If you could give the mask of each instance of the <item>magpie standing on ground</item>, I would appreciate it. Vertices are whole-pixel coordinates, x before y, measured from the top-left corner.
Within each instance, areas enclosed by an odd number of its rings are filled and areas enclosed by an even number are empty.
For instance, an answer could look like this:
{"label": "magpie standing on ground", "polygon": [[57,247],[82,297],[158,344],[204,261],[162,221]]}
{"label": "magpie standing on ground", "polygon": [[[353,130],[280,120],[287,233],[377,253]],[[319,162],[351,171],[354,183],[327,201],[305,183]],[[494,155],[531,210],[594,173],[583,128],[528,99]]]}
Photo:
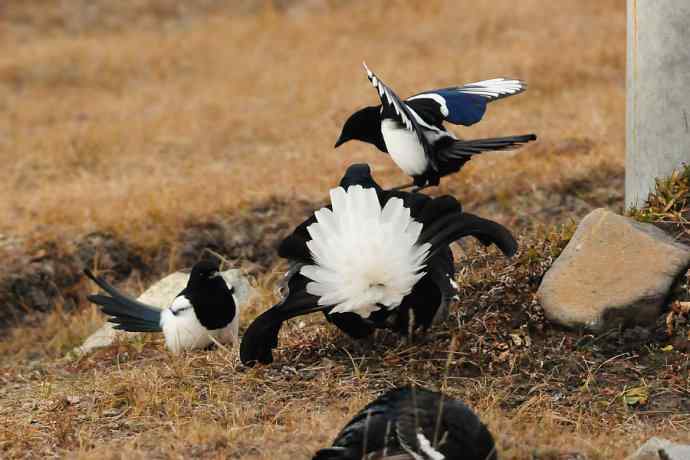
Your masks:
{"label": "magpie standing on ground", "polygon": [[405,188],[412,185],[419,187],[438,185],[441,177],[457,172],[476,154],[486,151],[509,150],[536,139],[535,134],[472,140],[460,140],[443,126],[443,121],[468,126],[481,121],[489,102],[524,92],[527,86],[522,81],[499,78],[467,84],[463,86],[438,89],[420,93],[403,101],[364,64],[369,79],[379,95],[382,105],[367,107],[356,112],[346,121],[335,147],[354,139],[373,144],[380,150],[389,154],[398,167],[405,173],[413,178],[414,183],[397,188]]}
{"label": "magpie standing on ground", "polygon": [[517,251],[517,242],[504,226],[462,211],[460,203],[450,196],[434,198],[418,193],[382,190],[371,176],[369,165],[353,165],[348,169],[339,186],[330,191],[331,205],[318,210],[281,243],[278,254],[289,261],[284,300],[258,316],[245,332],[240,348],[240,357],[244,364],[273,362],[272,348],[276,348],[278,333],[283,322],[294,317],[318,311],[324,312],[327,320],[355,339],[367,337],[377,328],[387,328],[403,334],[417,327],[427,329],[444,309],[455,292],[453,286],[454,266],[449,244],[465,236],[474,236],[486,245],[495,244],[509,257]]}
{"label": "magpie standing on ground", "polygon": [[494,440],[490,432],[473,411],[461,401],[450,398],[440,393],[420,388],[404,387],[389,391],[366,406],[347,424],[337,436],[331,447],[319,450],[311,460],[360,460],[364,459],[391,460],[497,460]]}
{"label": "magpie standing on ground", "polygon": [[98,305],[104,313],[110,317],[108,321],[115,324],[114,329],[132,332],[163,332],[167,349],[175,353],[187,350],[206,348],[216,340],[221,343],[237,343],[239,311],[233,294],[234,288],[228,285],[219,270],[219,263],[206,260],[197,263],[192,269],[187,285],[175,298],[169,307],[163,310],[142,303],[121,293],[100,277],[96,276],[87,268],[84,273],[97,284],[106,294],[89,295],[87,300]]}

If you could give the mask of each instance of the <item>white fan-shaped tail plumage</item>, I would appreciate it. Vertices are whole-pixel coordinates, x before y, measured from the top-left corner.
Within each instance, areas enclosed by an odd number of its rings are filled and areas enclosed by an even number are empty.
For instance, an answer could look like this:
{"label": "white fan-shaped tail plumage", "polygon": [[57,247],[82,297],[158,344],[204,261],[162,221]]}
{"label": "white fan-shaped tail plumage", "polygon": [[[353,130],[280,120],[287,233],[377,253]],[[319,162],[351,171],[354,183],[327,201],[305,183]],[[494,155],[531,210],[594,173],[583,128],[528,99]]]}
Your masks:
{"label": "white fan-shaped tail plumage", "polygon": [[430,248],[429,244],[418,245],[417,241],[422,230],[422,224],[415,221],[401,199],[390,198],[382,210],[375,189],[358,186],[350,186],[347,191],[341,187],[332,189],[330,193],[332,210],[324,208],[315,212],[316,222],[307,228],[311,239],[307,244],[315,264],[301,267],[301,274],[312,280],[307,286],[307,292],[319,297],[319,305],[333,305],[332,313],[354,312],[365,318],[383,306],[390,309],[397,307],[424,275],[423,269]]}

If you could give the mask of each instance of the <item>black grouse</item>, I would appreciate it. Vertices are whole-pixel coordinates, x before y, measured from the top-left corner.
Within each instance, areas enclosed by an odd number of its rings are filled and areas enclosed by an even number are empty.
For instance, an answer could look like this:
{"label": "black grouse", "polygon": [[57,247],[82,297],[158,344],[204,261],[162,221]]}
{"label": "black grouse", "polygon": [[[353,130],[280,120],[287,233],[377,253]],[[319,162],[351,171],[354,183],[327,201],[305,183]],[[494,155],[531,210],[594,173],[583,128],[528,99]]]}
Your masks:
{"label": "black grouse", "polygon": [[336,437],[331,447],[319,450],[311,460],[361,460],[365,459],[388,460],[497,460],[494,440],[490,432],[473,411],[461,401],[450,398],[440,393],[420,388],[404,387],[389,391],[366,406],[348,423]]}
{"label": "black grouse", "polygon": [[331,205],[318,210],[279,245],[279,256],[289,260],[290,268],[286,276],[286,294],[283,300],[257,317],[247,330],[242,340],[240,351],[241,361],[247,364],[272,362],[272,348],[277,347],[278,333],[283,322],[294,317],[321,310],[329,321],[353,338],[366,338],[377,328],[386,328],[405,334],[412,327],[428,328],[454,294],[452,279],[455,270],[449,244],[465,236],[474,236],[486,245],[495,244],[509,257],[516,252],[517,244],[510,232],[499,224],[462,211],[460,202],[449,196],[434,198],[418,193],[382,190],[371,176],[369,166],[363,164],[350,166],[338,187],[331,190]]}

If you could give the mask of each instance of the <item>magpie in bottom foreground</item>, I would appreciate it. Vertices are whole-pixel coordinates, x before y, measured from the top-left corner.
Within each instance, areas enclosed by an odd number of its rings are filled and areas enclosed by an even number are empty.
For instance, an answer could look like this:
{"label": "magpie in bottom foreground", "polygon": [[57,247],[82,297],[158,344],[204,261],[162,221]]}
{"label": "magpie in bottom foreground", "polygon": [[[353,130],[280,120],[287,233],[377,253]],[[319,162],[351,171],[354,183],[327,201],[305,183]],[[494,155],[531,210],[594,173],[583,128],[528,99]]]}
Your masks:
{"label": "magpie in bottom foreground", "polygon": [[337,436],[331,447],[319,450],[311,460],[497,460],[494,440],[490,432],[470,408],[463,403],[439,393],[420,388],[404,387],[387,392],[363,408],[342,430]]}
{"label": "magpie in bottom foreground", "polygon": [[444,127],[443,122],[469,126],[480,121],[483,117],[489,102],[519,94],[526,90],[526,84],[518,80],[499,78],[459,86],[426,91],[403,101],[364,64],[367,75],[378,94],[382,104],[364,108],[351,115],[344,125],[340,136],[335,145],[336,148],[349,140],[358,140],[372,144],[385,153],[389,153],[392,159],[402,171],[413,178],[413,183],[399,188],[405,188],[412,185],[422,187],[438,185],[441,177],[457,172],[476,154],[486,151],[510,150],[537,139],[534,134],[471,140],[459,139]]}
{"label": "magpie in bottom foreground", "polygon": [[108,321],[115,324],[114,329],[132,332],[163,332],[167,349],[175,353],[187,350],[206,348],[216,340],[221,343],[237,343],[239,311],[233,293],[233,287],[228,285],[220,272],[218,263],[206,260],[197,263],[192,269],[187,285],[175,298],[169,307],[163,310],[142,303],[121,293],[100,277],[96,276],[86,268],[84,273],[108,294],[89,295],[87,300],[98,305],[104,313],[110,317]]}
{"label": "magpie in bottom foreground", "polygon": [[465,236],[473,236],[485,245],[495,244],[509,257],[517,251],[517,244],[510,232],[499,224],[462,211],[461,203],[449,196],[434,198],[418,193],[382,190],[371,177],[369,165],[351,165],[338,186],[330,191],[331,205],[318,210],[281,243],[278,255],[289,260],[290,268],[286,276],[287,294],[281,302],[258,316],[248,328],[241,343],[240,356],[243,364],[272,363],[272,348],[277,348],[277,339],[282,323],[291,318],[319,311],[323,312],[328,320],[352,338],[365,338],[378,328],[387,328],[403,334],[418,327],[428,328],[443,311],[455,292],[453,286],[454,264],[449,244]]}

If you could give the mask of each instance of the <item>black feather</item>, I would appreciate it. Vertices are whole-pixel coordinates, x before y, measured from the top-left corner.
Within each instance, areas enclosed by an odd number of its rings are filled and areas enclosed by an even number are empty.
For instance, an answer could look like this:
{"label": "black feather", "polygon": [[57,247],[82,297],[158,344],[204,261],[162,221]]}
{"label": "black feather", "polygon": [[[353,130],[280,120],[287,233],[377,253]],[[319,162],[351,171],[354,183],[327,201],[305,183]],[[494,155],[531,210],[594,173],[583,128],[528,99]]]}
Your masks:
{"label": "black feather", "polygon": [[340,447],[332,447],[330,448],[325,448],[320,450],[313,456],[312,460],[346,460],[352,457],[352,453],[348,450],[344,448]]}
{"label": "black feather", "polygon": [[462,204],[455,198],[448,195],[444,195],[427,201],[424,206],[418,219],[428,227],[430,223],[432,223],[446,214],[455,213],[462,213]]}
{"label": "black feather", "polygon": [[466,236],[473,236],[485,245],[494,244],[507,256],[511,257],[517,252],[518,246],[516,241],[508,229],[498,223],[467,213],[454,213],[448,214],[437,220],[432,225],[425,227],[419,239],[419,243],[431,243],[430,255],[434,253],[453,242]]}
{"label": "black feather", "polygon": [[150,323],[136,322],[138,321],[117,320],[112,318],[107,321],[114,324],[113,329],[131,332],[144,332],[149,333],[160,332],[160,327]]}
{"label": "black feather", "polygon": [[157,308],[144,304],[121,293],[100,277],[95,276],[89,269],[85,269],[84,273],[109,295],[91,295],[87,296],[89,301],[98,305],[105,314],[113,317],[112,319],[117,321],[116,329],[134,332],[159,332],[162,330],[160,326],[160,318],[161,310]]}
{"label": "black feather", "polygon": [[243,336],[240,348],[240,360],[247,365],[252,365],[256,363],[268,364],[273,361],[272,350],[278,346],[278,334],[283,323],[291,318],[319,311],[330,309],[332,307],[318,305],[318,298],[307,293],[305,289],[307,281],[301,274],[295,274],[289,282],[287,296],[278,304],[265,311],[252,322]]}
{"label": "black feather", "polygon": [[318,451],[312,460],[360,460],[364,458],[375,458],[384,460],[420,458],[429,459],[429,455],[421,449],[418,433],[423,435],[432,446],[447,459],[482,460],[495,460],[497,456],[493,436],[472,410],[460,401],[448,397],[440,393],[419,388],[403,387],[387,392],[363,408],[338,434],[331,447]]}
{"label": "black feather", "polygon": [[445,147],[436,150],[439,159],[446,162],[456,160],[460,160],[464,163],[473,155],[486,151],[494,151],[509,150],[517,148],[525,143],[536,140],[536,135],[532,134],[526,135],[510,136],[506,137],[470,140],[456,140]]}
{"label": "black feather", "polygon": [[279,257],[297,262],[306,263],[311,263],[312,261],[311,253],[306,244],[311,238],[307,230],[308,226],[316,222],[314,215],[313,215],[295,228],[295,230],[279,244],[278,251]]}

